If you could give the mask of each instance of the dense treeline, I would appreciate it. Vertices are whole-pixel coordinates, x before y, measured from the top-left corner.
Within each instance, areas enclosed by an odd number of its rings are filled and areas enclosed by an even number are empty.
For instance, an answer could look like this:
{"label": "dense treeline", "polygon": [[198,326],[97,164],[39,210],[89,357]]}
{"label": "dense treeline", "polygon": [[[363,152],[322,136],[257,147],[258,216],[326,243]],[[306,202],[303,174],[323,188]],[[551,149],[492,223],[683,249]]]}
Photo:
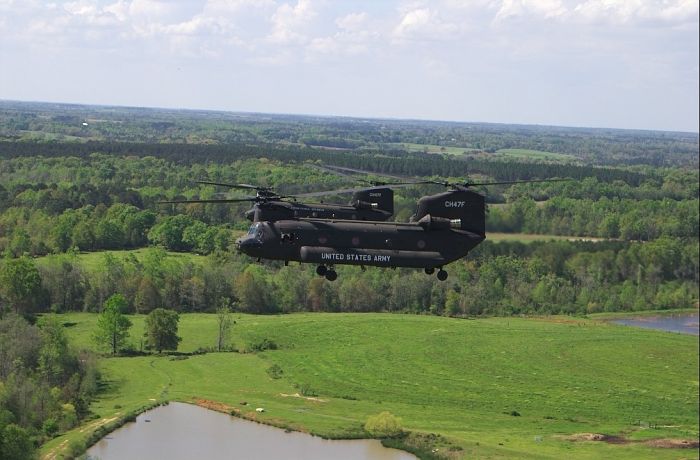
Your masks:
{"label": "dense treeline", "polygon": [[75,352],[68,344],[64,325],[50,316],[42,317],[35,326],[22,317],[14,314],[0,315],[0,450],[4,458],[21,459],[34,459],[35,446],[75,426],[89,414],[89,401],[97,390],[99,377],[95,357],[86,351]]}
{"label": "dense treeline", "polygon": [[[283,194],[351,186],[353,179],[332,174],[313,163],[285,163],[263,159],[238,160],[227,164],[179,165],[151,157],[119,157],[94,154],[87,158],[19,158],[0,161],[0,251],[8,251],[12,256],[60,253],[74,248],[85,251],[134,248],[155,244],[177,251],[193,250],[203,254],[227,249],[236,233],[249,225],[242,217],[249,204],[220,205],[216,204],[158,205],[159,200],[222,197],[216,187],[195,185],[195,179],[234,183],[241,182],[277,186]],[[647,180],[637,188],[622,182],[601,182],[594,178],[577,181],[524,184],[489,188],[488,200],[505,204],[491,205],[487,219],[487,231],[539,233],[637,240],[650,240],[663,236],[692,237],[698,234],[698,171],[660,170],[657,178]],[[442,191],[438,185],[396,189],[394,219],[407,222],[421,196]],[[328,199],[345,204],[349,196]]]}
{"label": "dense treeline", "polygon": [[32,103],[0,101],[0,137],[16,140],[30,139],[69,141],[97,140],[150,143],[283,144],[313,145],[356,150],[369,149],[394,150],[406,154],[400,144],[407,143],[473,149],[486,153],[504,149],[530,149],[571,155],[590,164],[643,164],[656,166],[671,165],[698,166],[698,133],[682,133],[604,129],[407,120],[391,120],[195,111]]}
{"label": "dense treeline", "polygon": [[67,210],[55,217],[41,210],[31,210],[24,208],[10,208],[0,215],[0,249],[9,256],[18,257],[25,254],[37,256],[74,250],[90,251],[112,249],[126,249],[142,247],[151,244],[160,245],[171,250],[182,251],[194,251],[205,254],[218,250],[227,250],[235,234],[223,226],[211,226],[188,215],[164,216],[156,224],[156,214],[148,210],[142,211],[131,205],[118,203],[108,207],[101,205]]}
{"label": "dense treeline", "polygon": [[500,232],[523,232],[527,233],[586,236],[632,240],[652,240],[662,236],[681,237],[692,237],[698,234],[699,225],[698,218],[699,200],[674,201],[669,199],[655,200],[609,199],[605,197],[598,200],[555,197],[539,205],[532,199],[524,198],[504,207],[491,206],[487,221],[489,230]]}
{"label": "dense treeline", "polygon": [[7,259],[0,264],[0,280],[12,277],[23,281],[4,287],[0,296],[19,313],[46,311],[99,311],[105,300],[114,294],[120,294],[127,300],[128,312],[147,313],[156,308],[165,307],[182,312],[214,311],[221,305],[231,305],[238,311],[256,313],[306,311],[393,311],[457,315],[481,315],[574,313],[691,307],[698,297],[698,241],[662,238],[649,243],[552,241],[527,243],[484,242],[467,259],[449,265],[450,277],[444,284],[417,270],[402,269],[394,270],[371,269],[364,272],[354,267],[339,267],[340,278],[332,284],[315,274],[314,267],[308,265],[254,264],[245,256],[221,252],[196,260],[169,257],[165,251],[153,248],[138,257],[130,254],[125,258],[106,253],[97,266],[87,268],[74,253],[51,257],[38,263],[29,258]]}
{"label": "dense treeline", "polygon": [[0,157],[9,158],[34,156],[53,157],[73,156],[85,158],[97,152],[108,155],[125,156],[152,156],[180,164],[228,163],[234,160],[265,157],[285,162],[300,161],[320,161],[324,163],[385,173],[412,176],[466,177],[477,173],[499,180],[520,180],[565,177],[576,179],[594,177],[603,182],[620,180],[632,185],[638,185],[646,178],[645,174],[629,170],[607,167],[597,167],[563,163],[544,163],[445,157],[439,155],[411,154],[401,151],[367,151],[360,153],[347,153],[321,150],[297,146],[230,144],[222,145],[109,143],[91,142],[80,143],[0,142]]}

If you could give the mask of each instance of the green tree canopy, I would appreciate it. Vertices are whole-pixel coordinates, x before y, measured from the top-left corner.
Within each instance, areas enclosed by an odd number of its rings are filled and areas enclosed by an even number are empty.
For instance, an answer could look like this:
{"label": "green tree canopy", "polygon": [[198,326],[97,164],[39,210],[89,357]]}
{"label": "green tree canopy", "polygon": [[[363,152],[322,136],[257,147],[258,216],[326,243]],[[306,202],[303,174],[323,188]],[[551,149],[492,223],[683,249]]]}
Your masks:
{"label": "green tree canopy", "polygon": [[100,346],[109,349],[113,355],[123,349],[129,336],[129,329],[132,325],[131,321],[122,313],[127,304],[126,299],[120,294],[114,294],[105,302],[103,312],[98,316],[97,327],[94,336],[94,341]]}
{"label": "green tree canopy", "polygon": [[157,308],[150,313],[146,318],[146,330],[145,334],[146,338],[147,346],[160,352],[163,350],[176,350],[181,339],[177,334],[178,330],[179,315],[174,311],[161,308]]}
{"label": "green tree canopy", "polygon": [[15,259],[8,259],[0,264],[0,293],[12,306],[16,313],[25,313],[32,304],[37,292],[41,289],[41,278],[38,270],[34,262],[26,256]]}

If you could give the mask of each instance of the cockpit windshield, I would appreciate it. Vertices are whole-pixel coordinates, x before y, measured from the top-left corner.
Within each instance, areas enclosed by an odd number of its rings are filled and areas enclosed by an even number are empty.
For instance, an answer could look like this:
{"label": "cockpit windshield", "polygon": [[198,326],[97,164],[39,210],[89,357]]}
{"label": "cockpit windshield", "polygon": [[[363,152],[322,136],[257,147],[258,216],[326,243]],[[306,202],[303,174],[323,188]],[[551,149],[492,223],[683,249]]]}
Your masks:
{"label": "cockpit windshield", "polygon": [[258,239],[262,239],[263,235],[263,226],[259,223],[257,223],[251,226],[250,227],[248,233],[249,236],[253,236]]}

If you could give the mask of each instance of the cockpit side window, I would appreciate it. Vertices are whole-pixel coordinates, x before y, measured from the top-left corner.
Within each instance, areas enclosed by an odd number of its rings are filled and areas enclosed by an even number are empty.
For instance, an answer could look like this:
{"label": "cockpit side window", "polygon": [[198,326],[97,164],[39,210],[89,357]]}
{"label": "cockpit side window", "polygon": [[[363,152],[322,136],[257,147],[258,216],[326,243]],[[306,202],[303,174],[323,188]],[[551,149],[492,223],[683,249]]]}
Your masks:
{"label": "cockpit side window", "polygon": [[260,223],[256,223],[249,228],[248,234],[249,236],[253,236],[258,239],[261,239],[263,236],[263,227]]}
{"label": "cockpit side window", "polygon": [[253,230],[253,234],[256,239],[261,240],[263,240],[262,239],[264,235],[264,225],[260,223],[256,223],[254,226]]}

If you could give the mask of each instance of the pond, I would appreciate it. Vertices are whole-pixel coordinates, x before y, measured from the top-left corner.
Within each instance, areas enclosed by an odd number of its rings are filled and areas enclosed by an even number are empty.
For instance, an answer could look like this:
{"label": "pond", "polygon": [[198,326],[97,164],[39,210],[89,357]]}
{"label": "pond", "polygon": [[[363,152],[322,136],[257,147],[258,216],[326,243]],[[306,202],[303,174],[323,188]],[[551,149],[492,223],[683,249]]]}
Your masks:
{"label": "pond", "polygon": [[645,316],[621,319],[611,320],[611,322],[624,325],[655,329],[671,332],[699,335],[699,319],[697,311],[696,313],[688,313],[669,315],[665,315]]}
{"label": "pond", "polygon": [[165,406],[161,406],[139,415],[134,423],[129,423],[108,435],[86,451],[88,456],[105,460],[146,458],[150,459],[165,458],[172,460],[239,458],[246,459],[346,459],[415,460],[415,456],[403,451],[383,447],[378,440],[328,440],[302,433],[292,432],[237,418],[190,404],[173,402]]}

